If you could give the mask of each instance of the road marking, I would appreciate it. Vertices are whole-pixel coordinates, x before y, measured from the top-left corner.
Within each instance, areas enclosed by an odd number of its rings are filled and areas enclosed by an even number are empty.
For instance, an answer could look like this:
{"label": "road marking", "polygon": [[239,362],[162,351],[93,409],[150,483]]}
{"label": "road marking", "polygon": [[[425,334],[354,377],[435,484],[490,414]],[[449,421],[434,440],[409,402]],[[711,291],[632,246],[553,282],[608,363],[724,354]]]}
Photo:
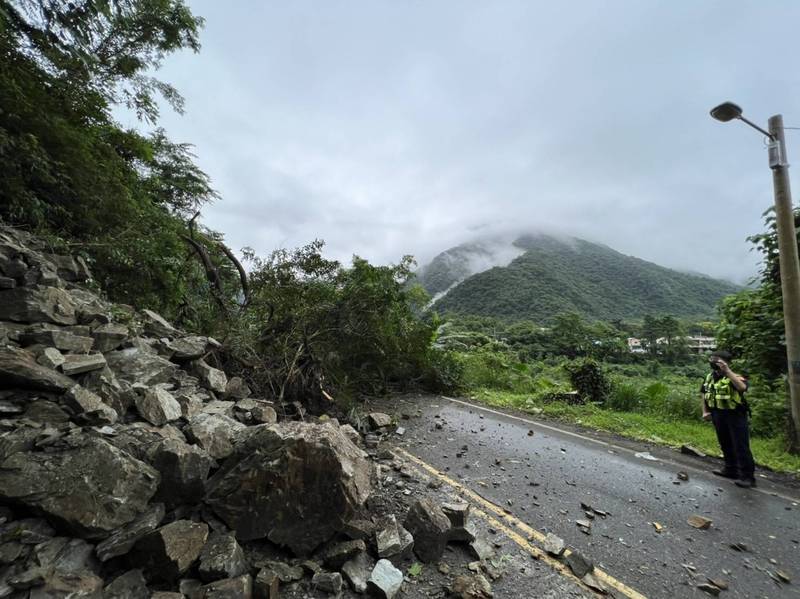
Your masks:
{"label": "road marking", "polygon": [[[534,539],[538,543],[544,543],[545,535],[509,513],[502,508],[467,487],[444,474],[433,466],[402,448],[396,447],[395,451],[457,491],[463,496],[467,497],[486,510],[495,514],[510,526],[490,516],[480,508],[475,508],[474,513],[508,536],[514,542],[534,557],[544,562],[563,575],[572,579],[585,588],[592,590],[573,574],[568,567],[531,543]],[[600,569],[595,568],[592,573],[594,577],[606,586],[612,588],[630,599],[647,599],[644,595],[633,589]],[[509,527],[513,526],[527,535],[527,539]],[[564,555],[569,555],[571,550],[566,550]]]}
{"label": "road marking", "polygon": [[[604,441],[529,419],[514,415],[446,396],[441,395],[437,397],[474,409],[511,419],[554,432],[587,441],[609,448],[636,455],[636,450]],[[779,498],[792,503],[800,503],[800,498],[788,495],[772,490],[756,487],[749,490],[751,492],[756,492],[767,496]],[[659,462],[677,467],[690,469],[705,474],[706,470],[690,464],[683,464],[666,459],[658,458]]]}

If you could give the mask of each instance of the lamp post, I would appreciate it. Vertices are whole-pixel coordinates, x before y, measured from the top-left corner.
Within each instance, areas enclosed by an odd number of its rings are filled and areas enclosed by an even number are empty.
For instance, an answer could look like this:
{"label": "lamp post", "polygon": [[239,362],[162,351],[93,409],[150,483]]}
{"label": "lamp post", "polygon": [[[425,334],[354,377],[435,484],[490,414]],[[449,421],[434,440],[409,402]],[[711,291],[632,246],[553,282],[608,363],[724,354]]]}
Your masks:
{"label": "lamp post", "polygon": [[793,427],[791,441],[794,450],[800,450],[799,438],[800,432],[800,266],[792,203],[782,115],[776,115],[769,118],[767,132],[742,116],[742,108],[731,102],[726,102],[709,111],[712,117],[722,122],[738,119],[765,135],[769,138],[768,151],[769,163],[773,176],[774,195],[784,318],[786,346],[788,365],[788,379]]}

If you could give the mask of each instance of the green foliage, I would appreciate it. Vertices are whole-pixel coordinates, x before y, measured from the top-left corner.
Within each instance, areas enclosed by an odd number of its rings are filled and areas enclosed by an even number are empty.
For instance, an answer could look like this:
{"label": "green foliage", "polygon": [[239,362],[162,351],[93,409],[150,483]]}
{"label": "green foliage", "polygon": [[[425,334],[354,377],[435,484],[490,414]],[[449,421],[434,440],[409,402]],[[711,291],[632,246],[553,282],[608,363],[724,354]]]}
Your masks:
{"label": "green foliage", "polygon": [[280,400],[321,401],[322,392],[344,399],[363,393],[375,394],[424,382],[446,388],[460,372],[450,357],[432,347],[436,323],[423,323],[416,315],[416,307],[425,299],[405,284],[410,272],[411,260],[408,256],[395,266],[374,266],[356,256],[350,269],[321,256],[322,242],[318,241],[293,251],[279,250],[264,260],[251,254],[250,300],[232,324],[228,342],[234,362],[245,365],[244,375],[255,387]]}
{"label": "green foliage", "polygon": [[[110,116],[115,103],[128,103],[151,121],[157,116],[155,93],[162,93],[179,107],[179,96],[171,87],[151,77],[165,55],[182,48],[198,49],[197,33],[201,23],[180,0],[41,2],[0,0],[0,220],[31,230],[48,238],[54,246],[86,257],[98,282],[112,300],[152,308],[190,328],[213,330],[221,307],[210,300],[205,271],[182,239],[188,232],[185,220],[216,196],[205,174],[196,167],[188,145],[172,143],[160,129],[148,136],[120,128]],[[198,239],[209,247],[210,260],[219,267],[225,294],[236,294],[228,263],[217,248],[218,237],[212,231],[197,232]]]}
{"label": "green foliage", "polygon": [[611,389],[611,385],[605,374],[602,370],[599,364],[592,360],[582,360],[565,364],[565,368],[569,375],[571,384],[581,398],[585,401],[595,402],[600,404],[604,403]]}
{"label": "green foliage", "polygon": [[620,411],[636,411],[640,408],[642,400],[640,391],[635,384],[625,383],[612,384],[612,389],[608,397],[606,404],[609,409]]}
{"label": "green foliage", "polygon": [[[453,313],[496,317],[512,321],[528,320],[542,324],[552,323],[560,313],[574,312],[591,321],[640,318],[649,313],[671,314],[681,317],[699,317],[706,319],[713,315],[715,306],[722,297],[738,291],[738,287],[729,283],[702,276],[681,273],[619,253],[607,247],[577,239],[563,240],[543,235],[520,238],[514,244],[528,250],[505,267],[496,267],[470,277],[452,289],[434,305],[441,314]],[[434,260],[424,271],[421,278],[429,292],[443,291],[443,285],[459,280],[465,263],[455,247]],[[432,272],[438,273],[431,283]],[[448,272],[456,273],[451,277],[446,276]]]}

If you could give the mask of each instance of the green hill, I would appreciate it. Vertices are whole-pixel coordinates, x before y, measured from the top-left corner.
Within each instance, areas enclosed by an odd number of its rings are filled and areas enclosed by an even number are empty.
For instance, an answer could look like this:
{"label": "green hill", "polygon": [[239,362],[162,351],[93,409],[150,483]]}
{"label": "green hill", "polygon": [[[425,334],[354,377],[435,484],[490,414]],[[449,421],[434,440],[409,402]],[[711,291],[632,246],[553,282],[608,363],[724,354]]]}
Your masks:
{"label": "green hill", "polygon": [[529,320],[545,323],[560,312],[575,311],[591,320],[638,319],[647,314],[670,314],[678,317],[705,318],[714,316],[716,303],[724,296],[738,291],[739,287],[731,283],[700,275],[679,272],[630,256],[624,255],[606,246],[574,238],[560,238],[542,234],[519,237],[512,244],[521,254],[505,266],[496,266],[469,276],[469,257],[474,256],[476,244],[459,246],[439,255],[419,273],[419,281],[433,296],[453,287],[434,303],[434,309],[441,313],[450,312],[497,317],[512,320]]}

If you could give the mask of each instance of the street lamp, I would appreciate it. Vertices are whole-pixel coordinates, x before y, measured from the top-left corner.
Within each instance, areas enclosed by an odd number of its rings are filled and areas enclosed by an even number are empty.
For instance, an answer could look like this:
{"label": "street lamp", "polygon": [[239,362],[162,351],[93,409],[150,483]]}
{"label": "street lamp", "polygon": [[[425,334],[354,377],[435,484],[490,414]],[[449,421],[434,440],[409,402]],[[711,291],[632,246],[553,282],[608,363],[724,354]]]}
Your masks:
{"label": "street lamp", "polygon": [[795,450],[800,449],[800,361],[800,265],[794,221],[782,115],[776,115],[769,118],[767,132],[742,116],[742,109],[732,102],[726,102],[709,111],[712,117],[722,122],[726,122],[736,119],[741,120],[769,138],[768,149],[769,165],[773,174],[773,181],[783,306],[787,357],[788,361],[788,380],[791,402],[791,412],[793,424],[792,445]]}

